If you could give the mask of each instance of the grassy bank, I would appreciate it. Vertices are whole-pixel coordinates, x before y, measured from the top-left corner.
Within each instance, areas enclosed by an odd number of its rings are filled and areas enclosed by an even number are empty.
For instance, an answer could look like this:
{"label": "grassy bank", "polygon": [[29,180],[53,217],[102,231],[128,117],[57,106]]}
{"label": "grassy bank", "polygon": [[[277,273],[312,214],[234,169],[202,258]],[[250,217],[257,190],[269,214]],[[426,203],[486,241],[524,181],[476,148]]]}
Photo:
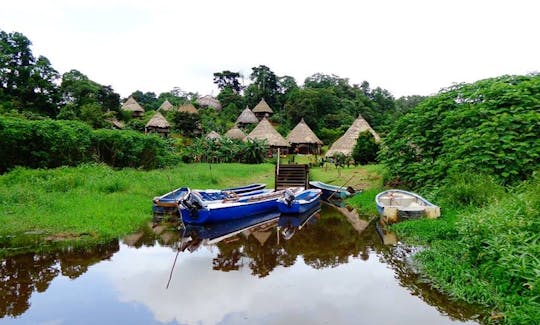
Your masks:
{"label": "grassy bank", "polygon": [[3,223],[0,227],[0,254],[4,255],[17,253],[26,250],[44,249],[67,242],[83,244],[87,242],[103,241],[125,235],[151,220],[151,198],[181,186],[189,186],[193,188],[219,188],[257,182],[273,185],[273,164],[252,165],[234,164],[189,164],[170,169],[147,171],[129,169],[115,170],[103,165],[88,165],[79,167],[42,170],[17,169],[0,177],[0,219]]}
{"label": "grassy bank", "polygon": [[[443,216],[437,220],[423,219],[399,223],[392,227],[403,241],[427,248],[414,256],[419,268],[432,285],[455,299],[486,306],[493,311],[483,322],[488,323],[521,324],[540,324],[540,212],[540,182],[538,176],[512,189],[504,189],[487,176],[470,174],[452,178],[435,192],[421,193],[442,206]],[[373,205],[373,197],[366,197],[350,203]]]}

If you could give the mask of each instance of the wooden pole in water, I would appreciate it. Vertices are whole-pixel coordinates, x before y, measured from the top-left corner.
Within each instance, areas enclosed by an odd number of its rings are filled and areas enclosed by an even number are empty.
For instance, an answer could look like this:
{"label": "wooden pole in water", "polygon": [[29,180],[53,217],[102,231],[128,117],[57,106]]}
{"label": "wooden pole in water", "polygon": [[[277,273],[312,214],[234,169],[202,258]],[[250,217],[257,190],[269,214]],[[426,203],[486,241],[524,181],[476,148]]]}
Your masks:
{"label": "wooden pole in water", "polygon": [[173,266],[172,266],[168,281],[166,287],[166,289],[168,289],[170,282],[172,278],[173,272],[178,256],[180,252],[180,248],[179,247],[173,263]]}

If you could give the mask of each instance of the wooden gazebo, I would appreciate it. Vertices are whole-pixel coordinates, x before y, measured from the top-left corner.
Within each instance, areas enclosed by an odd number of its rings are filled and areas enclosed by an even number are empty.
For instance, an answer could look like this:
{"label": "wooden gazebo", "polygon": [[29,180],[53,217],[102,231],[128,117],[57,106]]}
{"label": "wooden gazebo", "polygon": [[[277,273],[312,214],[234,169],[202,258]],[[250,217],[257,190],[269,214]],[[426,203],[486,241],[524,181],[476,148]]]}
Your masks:
{"label": "wooden gazebo", "polygon": [[303,118],[301,120],[289,134],[287,137],[287,141],[291,144],[291,151],[296,153],[309,154],[320,154],[320,149],[323,143],[305,122]]}

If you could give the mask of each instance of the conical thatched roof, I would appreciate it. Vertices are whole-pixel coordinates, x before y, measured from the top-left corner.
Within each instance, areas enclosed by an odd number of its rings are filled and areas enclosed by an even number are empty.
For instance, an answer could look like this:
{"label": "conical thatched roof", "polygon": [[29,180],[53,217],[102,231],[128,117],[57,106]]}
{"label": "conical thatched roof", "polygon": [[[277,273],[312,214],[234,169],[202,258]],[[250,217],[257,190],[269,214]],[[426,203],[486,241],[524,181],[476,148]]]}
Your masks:
{"label": "conical thatched roof", "polygon": [[173,109],[175,107],[167,100],[165,100],[160,106],[158,109],[158,110],[169,111]]}
{"label": "conical thatched roof", "polygon": [[278,133],[266,118],[263,118],[259,123],[249,134],[245,139],[249,139],[266,140],[270,146],[283,147],[290,147],[289,143]]}
{"label": "conical thatched roof", "polygon": [[272,109],[270,107],[263,98],[253,109],[253,113],[273,113]]}
{"label": "conical thatched roof", "polygon": [[146,127],[169,128],[171,126],[170,125],[163,115],[159,112],[156,112],[153,116],[148,122],[145,126]]}
{"label": "conical thatched roof", "polygon": [[135,112],[144,112],[144,110],[140,104],[131,96],[130,96],[122,106],[121,108],[124,110]]}
{"label": "conical thatched roof", "polygon": [[186,104],[181,105],[178,109],[179,112],[183,112],[193,114],[198,114],[198,112],[194,105],[190,103],[186,103]]}
{"label": "conical thatched roof", "polygon": [[215,98],[209,95],[208,95],[201,97],[196,100],[196,103],[202,107],[212,107],[216,109],[220,110],[222,107],[221,103]]}
{"label": "conical thatched roof", "polygon": [[218,139],[222,137],[215,131],[211,131],[211,132],[207,134],[205,138],[208,139]]}
{"label": "conical thatched roof", "polygon": [[323,144],[323,143],[305,122],[303,118],[301,120],[289,134],[286,139],[292,144]]}
{"label": "conical thatched roof", "polygon": [[250,107],[246,107],[241,113],[238,118],[237,117],[236,123],[249,124],[255,124],[259,122],[259,121],[255,115],[249,108]]}
{"label": "conical thatched roof", "polygon": [[246,134],[240,129],[236,126],[233,127],[224,134],[225,137],[232,139],[237,139],[241,140],[245,138],[246,136]]}
{"label": "conical thatched roof", "polygon": [[342,137],[341,137],[334,143],[326,154],[327,157],[331,157],[336,153],[340,152],[346,155],[350,155],[351,154],[356,143],[358,137],[361,132],[368,131],[374,136],[376,142],[380,141],[379,135],[375,132],[364,118],[360,115],[353,123]]}

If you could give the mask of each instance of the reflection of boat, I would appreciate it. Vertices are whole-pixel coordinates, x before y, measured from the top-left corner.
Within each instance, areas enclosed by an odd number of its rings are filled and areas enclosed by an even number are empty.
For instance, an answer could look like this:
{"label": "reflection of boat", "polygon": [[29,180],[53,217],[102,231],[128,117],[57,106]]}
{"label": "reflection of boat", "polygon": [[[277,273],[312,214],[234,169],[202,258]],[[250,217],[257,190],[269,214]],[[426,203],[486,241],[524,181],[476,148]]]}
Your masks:
{"label": "reflection of boat", "polygon": [[320,204],[320,198],[322,190],[318,189],[307,189],[294,194],[291,190],[286,190],[283,197],[279,198],[277,201],[277,206],[281,213],[303,213]]}
{"label": "reflection of boat", "polygon": [[278,227],[282,228],[281,232],[285,240],[289,240],[293,236],[297,229],[299,230],[303,228],[307,223],[312,221],[314,216],[318,214],[321,210],[321,206],[318,204],[311,209],[300,214],[282,214],[278,221]]}
{"label": "reflection of boat", "polygon": [[[248,193],[222,200],[215,200],[211,201],[205,200],[199,191],[191,191],[180,201],[179,208],[183,222],[188,223],[201,224],[205,223],[222,222],[251,216],[277,210],[277,205],[276,200],[284,195],[285,190],[267,192],[264,191],[260,193],[247,195]],[[287,190],[296,194],[302,188],[291,188]]]}
{"label": "reflection of boat", "polygon": [[350,187],[343,187],[325,183],[318,181],[310,181],[309,183],[311,188],[321,189],[322,193],[322,200],[328,200],[329,198],[336,199],[344,199],[356,193],[356,191]]}
{"label": "reflection of boat", "polygon": [[378,194],[375,199],[378,211],[381,215],[386,217],[391,220],[396,220],[400,218],[408,219],[413,218],[417,218],[424,215],[433,218],[440,216],[440,208],[418,195],[414,193],[396,189],[384,191]]}
{"label": "reflection of boat", "polygon": [[[174,190],[158,197],[154,197],[153,202],[153,212],[158,214],[169,213],[176,213],[178,206],[179,201],[186,195],[188,191],[188,187],[182,187]],[[261,183],[256,183],[237,187],[228,188],[221,190],[206,190],[212,193],[216,193],[216,197],[220,195],[222,200],[227,196],[234,194],[242,194],[248,192],[256,191],[264,189],[266,185]]]}
{"label": "reflection of boat", "polygon": [[205,240],[209,244],[213,244],[247,230],[258,227],[268,223],[276,221],[279,217],[280,213],[276,211],[263,214],[255,215],[249,218],[242,218],[228,221],[202,225],[190,224],[186,225],[185,233],[200,240],[201,239]]}

